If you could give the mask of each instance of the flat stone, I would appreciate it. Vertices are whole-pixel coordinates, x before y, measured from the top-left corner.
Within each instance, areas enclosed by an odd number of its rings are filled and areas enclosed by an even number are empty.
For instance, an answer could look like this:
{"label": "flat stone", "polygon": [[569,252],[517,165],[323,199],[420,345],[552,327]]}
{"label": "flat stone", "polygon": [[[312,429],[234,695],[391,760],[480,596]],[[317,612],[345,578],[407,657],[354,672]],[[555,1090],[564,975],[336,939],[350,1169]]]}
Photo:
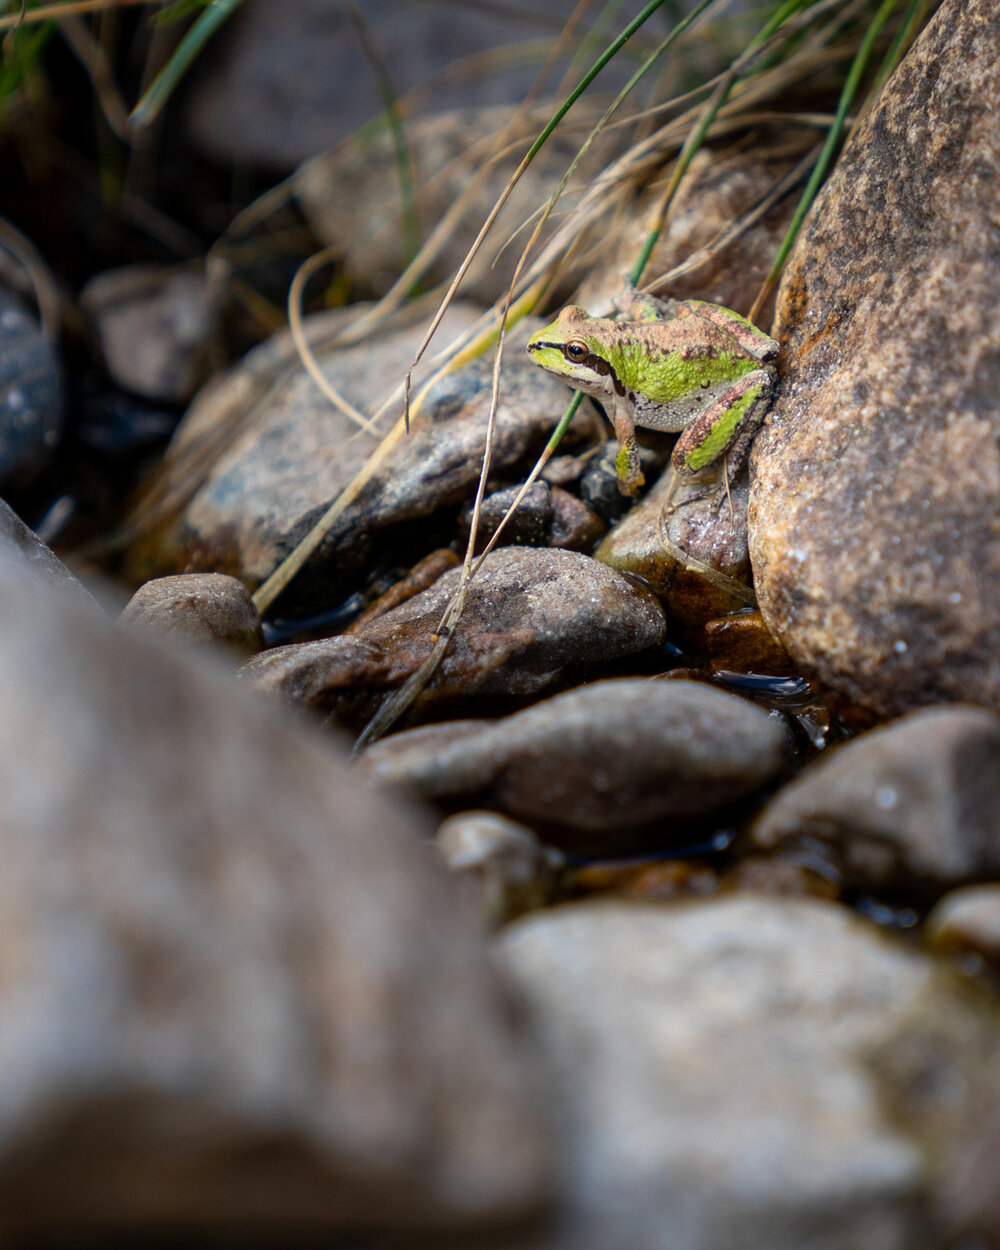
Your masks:
{"label": "flat stone", "polygon": [[[127,572],[137,582],[184,571],[225,572],[238,577],[253,591],[280,564],[360,471],[379,444],[330,403],[303,368],[288,336],[276,336],[197,398],[181,424],[160,469],[133,512]],[[485,357],[435,383],[407,437],[400,432],[365,487],[330,528],[319,548],[274,607],[281,616],[309,616],[336,606],[363,582],[380,559],[395,565],[415,562],[442,541],[431,520],[471,497],[480,472],[490,409],[491,361]],[[332,344],[345,327],[344,317],[308,319],[313,350],[328,381],[354,408],[371,417],[402,380],[426,327],[407,313],[402,326],[384,329],[376,341],[339,349]],[[492,463],[497,474],[514,465],[527,467],[544,444],[565,405],[565,388],[533,367],[521,348],[534,324],[516,327],[508,347]],[[442,345],[472,323],[476,310],[457,304],[441,326]]]}
{"label": "flat stone", "polygon": [[753,828],[753,838],[759,846],[793,848],[818,840],[832,849],[837,865],[848,881],[867,888],[906,883],[940,887],[1000,873],[1000,717],[984,709],[952,706],[916,712],[827,752],[770,801]]}
{"label": "flat stone", "polygon": [[[410,713],[424,719],[431,709],[449,708],[456,716],[473,703],[504,708],[564,684],[581,671],[639,654],[662,643],[667,628],[661,606],[650,592],[585,556],[562,550],[509,547],[494,549],[470,583],[464,612],[443,660]],[[427,590],[365,625],[355,634],[274,648],[245,664],[240,674],[261,692],[334,718],[337,723],[354,728],[364,727],[389,692],[399,688],[431,653],[442,616],[460,581],[461,569],[446,572]]]}
{"label": "flat stone", "polygon": [[250,594],[238,579],[222,574],[200,573],[155,579],[142,586],[132,597],[121,614],[123,622],[150,629],[179,641],[202,642],[217,641],[244,655],[257,653],[262,646],[260,619]]}
{"label": "flat stone", "polygon": [[1000,300],[995,187],[1000,176],[1000,135],[994,121],[1000,107],[1000,11],[992,0],[944,0],[859,127],[806,220],[779,289],[775,336],[781,344],[781,389],[751,454],[750,547],[758,596],[766,622],[802,670],[857,725],[864,726],[931,703],[963,701],[1000,708],[1000,532],[995,523],[1000,477],[1000,353],[995,314]]}
{"label": "flat stone", "polygon": [[395,735],[369,748],[361,760],[368,776],[377,783],[406,786],[430,797],[494,807],[580,852],[615,854],[633,844],[664,845],[699,819],[718,813],[764,786],[785,764],[785,733],[782,722],[755,705],[701,683],[636,678],[600,681],[565,693],[501,720],[434,725]]}
{"label": "flat stone", "polygon": [[444,860],[470,899],[477,912],[490,926],[499,926],[525,913],[542,907],[556,896],[559,884],[566,870],[566,859],[553,848],[544,846],[530,829],[495,812],[487,811],[465,811],[446,819],[438,829],[436,844]]}
{"label": "flat stone", "polygon": [[563,1188],[558,1212],[547,1234],[516,1241],[517,1250],[596,1250],[639,1246],[653,1250],[937,1250],[942,1244],[941,1183],[955,1157],[997,1054],[996,1010],[942,964],[880,933],[841,906],[816,901],[732,896],[670,905],[595,903],[566,906],[524,918],[504,931],[497,944],[505,965],[521,989],[548,1077],[546,1086],[560,1135]]}
{"label": "flat stone", "polygon": [[421,839],[432,831],[423,816],[360,788],[333,739],[322,740],[233,686],[233,682],[39,588],[25,569],[0,561],[0,831],[0,930],[3,934],[0,1034],[5,1094],[0,1106],[0,1236],[10,1245],[187,1235],[326,1240],[350,1231],[396,1227],[436,1238],[448,1229],[494,1230],[535,1210],[548,1191],[548,1157],[524,1053],[478,926],[466,916],[447,874]]}

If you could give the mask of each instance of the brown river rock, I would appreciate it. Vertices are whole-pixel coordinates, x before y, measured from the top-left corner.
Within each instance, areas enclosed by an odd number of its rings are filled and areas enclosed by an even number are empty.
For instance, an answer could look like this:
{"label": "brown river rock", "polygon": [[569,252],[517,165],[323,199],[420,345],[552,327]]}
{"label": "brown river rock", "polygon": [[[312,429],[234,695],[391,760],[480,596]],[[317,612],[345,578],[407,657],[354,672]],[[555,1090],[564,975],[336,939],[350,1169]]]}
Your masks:
{"label": "brown river rock", "polygon": [[[431,709],[449,708],[455,716],[470,699],[499,701],[500,708],[567,684],[572,678],[661,644],[667,631],[663,610],[651,592],[587,556],[562,550],[509,547],[492,551],[469,586],[465,609],[444,659],[414,707],[420,719]],[[443,574],[432,587],[365,625],[355,634],[274,648],[246,663],[240,674],[260,691],[331,717],[345,727],[362,728],[386,697],[415,672],[432,651],[442,614],[460,582],[460,568]]]}
{"label": "brown river rock", "polygon": [[1000,335],[1000,261],[996,190],[1000,173],[1000,12],[994,0],[945,0],[853,138],[808,219],[782,282],[775,335],[781,342],[782,390],[754,447],[750,515],[750,548],[760,606],[769,627],[801,667],[856,723],[870,723],[927,703],[960,699],[1000,707]]}

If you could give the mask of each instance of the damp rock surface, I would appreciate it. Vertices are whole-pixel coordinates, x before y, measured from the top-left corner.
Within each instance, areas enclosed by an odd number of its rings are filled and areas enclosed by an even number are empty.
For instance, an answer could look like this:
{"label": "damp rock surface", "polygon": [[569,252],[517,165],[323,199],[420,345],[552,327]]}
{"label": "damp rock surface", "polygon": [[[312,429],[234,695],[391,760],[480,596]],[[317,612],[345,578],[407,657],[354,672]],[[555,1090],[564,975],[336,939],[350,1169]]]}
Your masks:
{"label": "damp rock surface", "polygon": [[943,707],[915,712],[827,752],[772,799],[754,826],[753,838],[760,847],[802,846],[815,839],[831,848],[841,873],[850,881],[865,888],[894,887],[901,879],[935,889],[969,880],[1000,875],[1000,715],[976,707]]}
{"label": "damp rock surface", "polygon": [[253,654],[261,648],[261,622],[249,592],[238,579],[222,574],[201,573],[155,579],[144,584],[131,598],[122,613],[123,622],[153,630],[164,636],[191,642],[218,641],[239,653]]}

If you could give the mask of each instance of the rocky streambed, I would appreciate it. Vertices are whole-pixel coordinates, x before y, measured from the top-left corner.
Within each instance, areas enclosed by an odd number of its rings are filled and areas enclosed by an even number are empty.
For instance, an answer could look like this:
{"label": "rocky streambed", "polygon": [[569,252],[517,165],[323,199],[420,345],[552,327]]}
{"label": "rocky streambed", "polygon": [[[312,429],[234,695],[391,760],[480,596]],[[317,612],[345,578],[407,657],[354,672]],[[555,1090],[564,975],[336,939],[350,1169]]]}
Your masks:
{"label": "rocky streambed", "polygon": [[[289,335],[277,333],[199,391],[117,536],[118,572],[139,587],[124,609],[80,556],[65,563],[6,505],[0,506],[0,915],[5,941],[0,1003],[0,1235],[13,1245],[167,1237],[202,1244],[232,1238],[386,1249],[496,1246],[498,1250],[963,1250],[1000,1244],[1000,726],[996,495],[1000,485],[997,201],[1000,20],[988,0],[946,0],[855,131],[805,224],[776,298],[781,384],[742,479],[725,496],[689,490],[664,518],[666,437],[643,439],[647,495],[633,507],[620,494],[599,414],[584,408],[475,578],[442,660],[391,733],[351,754],[359,733],[434,652],[459,569],[490,418],[490,361],[419,378],[412,430],[392,436],[354,490],[377,442],[319,393]],[[489,537],[547,439],[569,393],[527,360],[530,317],[509,334],[482,528]],[[344,344],[352,309],[307,318],[305,332],[324,378],[356,409],[371,414],[394,392],[426,327],[420,307],[400,312],[372,343]],[[52,438],[51,351],[15,302],[0,318],[13,366],[0,447],[13,492]],[[705,155],[683,192],[699,205],[660,240],[660,269],[704,243],[773,172],[751,150]],[[745,310],[789,215],[781,203],[717,258],[701,296]],[[353,489],[302,570],[261,615],[261,585],[349,486]],[[199,293],[159,282],[91,294],[95,311],[150,298],[175,309]],[[452,307],[442,334],[463,334],[483,311],[474,298]],[[590,270],[580,298],[596,308],[621,271]],[[299,176],[315,216],[331,171],[317,164]],[[199,334],[177,313],[188,379],[198,376]],[[709,582],[678,551],[725,575]]]}

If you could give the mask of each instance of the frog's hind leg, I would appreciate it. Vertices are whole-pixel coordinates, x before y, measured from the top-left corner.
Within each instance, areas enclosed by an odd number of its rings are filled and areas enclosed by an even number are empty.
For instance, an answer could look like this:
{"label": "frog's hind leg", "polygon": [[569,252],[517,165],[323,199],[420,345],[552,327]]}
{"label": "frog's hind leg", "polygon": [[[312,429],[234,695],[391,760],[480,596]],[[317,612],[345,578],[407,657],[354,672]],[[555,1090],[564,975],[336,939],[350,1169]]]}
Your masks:
{"label": "frog's hind leg", "polygon": [[765,368],[748,372],[686,427],[673,449],[671,463],[682,478],[690,478],[725,460],[733,474],[740,468],[771,399],[774,385],[773,373]]}

